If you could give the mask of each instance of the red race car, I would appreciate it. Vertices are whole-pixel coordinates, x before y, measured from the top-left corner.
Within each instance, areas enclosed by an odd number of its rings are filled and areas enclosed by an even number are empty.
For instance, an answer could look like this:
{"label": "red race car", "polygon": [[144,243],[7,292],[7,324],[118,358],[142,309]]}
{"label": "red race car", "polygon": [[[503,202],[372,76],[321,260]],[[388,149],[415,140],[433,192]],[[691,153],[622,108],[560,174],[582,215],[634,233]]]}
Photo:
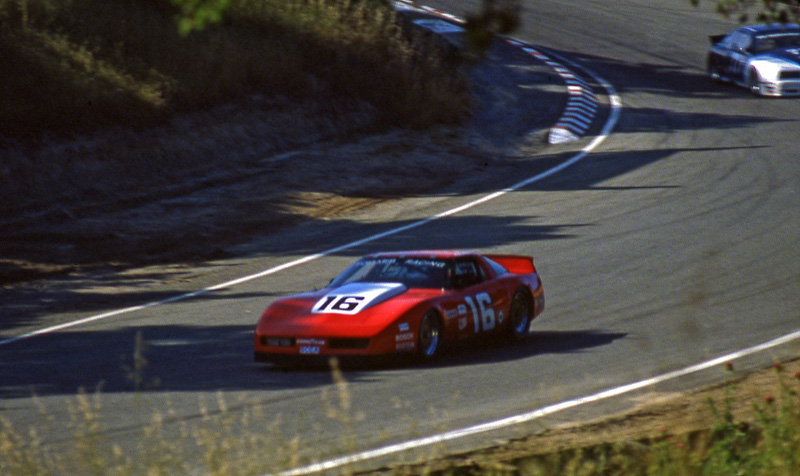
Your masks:
{"label": "red race car", "polygon": [[264,311],[255,328],[254,355],[257,362],[290,362],[313,356],[317,357],[384,356],[398,354],[414,355],[423,360],[431,360],[439,354],[443,345],[471,338],[502,336],[513,342],[527,336],[531,321],[544,310],[543,286],[531,257],[508,255],[485,255],[454,251],[411,251],[372,254],[362,258],[346,269],[321,290],[291,296],[277,300]]}

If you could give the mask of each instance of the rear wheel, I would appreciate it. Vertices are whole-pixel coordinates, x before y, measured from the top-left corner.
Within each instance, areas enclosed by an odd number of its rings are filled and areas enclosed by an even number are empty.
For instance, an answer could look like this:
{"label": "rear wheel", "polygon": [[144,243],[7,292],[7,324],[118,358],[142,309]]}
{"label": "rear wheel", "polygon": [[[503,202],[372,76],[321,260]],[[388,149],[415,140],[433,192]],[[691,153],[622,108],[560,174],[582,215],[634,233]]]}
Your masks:
{"label": "rear wheel", "polygon": [[524,289],[518,289],[515,293],[512,299],[509,315],[508,331],[507,332],[509,339],[516,341],[523,339],[528,334],[531,321],[531,302],[529,294]]}
{"label": "rear wheel", "polygon": [[426,313],[421,320],[418,335],[418,355],[423,360],[430,360],[436,357],[439,352],[441,340],[441,323],[436,312],[432,310]]}

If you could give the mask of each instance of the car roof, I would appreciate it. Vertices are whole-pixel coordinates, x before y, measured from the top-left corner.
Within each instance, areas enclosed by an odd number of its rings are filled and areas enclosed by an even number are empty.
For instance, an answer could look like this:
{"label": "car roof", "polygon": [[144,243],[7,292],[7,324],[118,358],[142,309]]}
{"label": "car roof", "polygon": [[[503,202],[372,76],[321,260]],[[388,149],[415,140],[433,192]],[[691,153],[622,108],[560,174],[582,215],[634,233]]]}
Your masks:
{"label": "car roof", "polygon": [[792,24],[784,24],[775,23],[771,24],[761,24],[745,26],[739,28],[740,31],[744,31],[756,35],[767,35],[785,33],[795,33],[800,32],[800,25]]}
{"label": "car roof", "polygon": [[477,256],[476,253],[454,250],[409,250],[405,251],[396,251],[375,253],[364,256],[367,258],[406,258],[429,259],[444,259],[471,256]]}

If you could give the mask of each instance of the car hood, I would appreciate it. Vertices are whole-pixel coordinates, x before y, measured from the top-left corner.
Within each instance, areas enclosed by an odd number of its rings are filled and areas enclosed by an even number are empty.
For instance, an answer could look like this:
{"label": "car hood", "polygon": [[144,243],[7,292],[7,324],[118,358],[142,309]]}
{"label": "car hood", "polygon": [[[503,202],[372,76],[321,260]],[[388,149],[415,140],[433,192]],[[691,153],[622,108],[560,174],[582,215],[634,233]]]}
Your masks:
{"label": "car hood", "polygon": [[399,318],[411,308],[434,295],[441,294],[441,290],[410,290],[400,283],[351,283],[337,288],[328,288],[310,293],[300,294],[277,300],[265,310],[257,326],[258,332],[262,334],[308,336],[365,336],[374,335]]}
{"label": "car hood", "polygon": [[785,48],[773,50],[756,56],[753,60],[764,63],[770,63],[777,67],[788,67],[794,69],[800,69],[800,48],[795,47],[791,48]]}

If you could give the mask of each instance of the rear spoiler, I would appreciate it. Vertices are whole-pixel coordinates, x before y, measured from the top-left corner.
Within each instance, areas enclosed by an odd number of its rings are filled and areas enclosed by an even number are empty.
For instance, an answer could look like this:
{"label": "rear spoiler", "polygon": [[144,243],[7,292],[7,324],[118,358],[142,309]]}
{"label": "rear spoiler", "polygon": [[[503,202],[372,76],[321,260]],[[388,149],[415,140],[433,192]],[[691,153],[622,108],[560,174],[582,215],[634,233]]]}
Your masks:
{"label": "rear spoiler", "polygon": [[535,273],[536,271],[532,257],[517,255],[487,255],[485,256],[503,267],[513,274],[524,274]]}
{"label": "rear spoiler", "polygon": [[723,34],[721,35],[713,35],[709,36],[709,39],[712,46],[717,44],[718,43],[728,35]]}

